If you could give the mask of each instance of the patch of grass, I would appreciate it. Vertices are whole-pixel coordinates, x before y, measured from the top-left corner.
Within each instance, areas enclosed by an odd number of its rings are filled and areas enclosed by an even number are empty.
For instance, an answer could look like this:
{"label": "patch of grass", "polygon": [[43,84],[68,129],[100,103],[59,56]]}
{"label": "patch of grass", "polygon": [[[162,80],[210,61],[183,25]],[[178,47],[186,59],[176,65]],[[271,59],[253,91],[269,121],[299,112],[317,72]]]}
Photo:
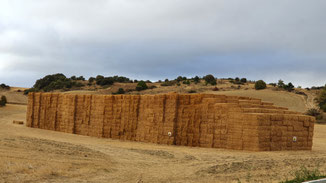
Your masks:
{"label": "patch of grass", "polygon": [[294,174],[295,178],[291,180],[282,181],[281,183],[300,183],[305,181],[316,180],[324,178],[326,178],[326,175],[321,174],[318,168],[318,167],[312,170],[308,170],[305,166],[302,166],[299,170],[295,171]]}

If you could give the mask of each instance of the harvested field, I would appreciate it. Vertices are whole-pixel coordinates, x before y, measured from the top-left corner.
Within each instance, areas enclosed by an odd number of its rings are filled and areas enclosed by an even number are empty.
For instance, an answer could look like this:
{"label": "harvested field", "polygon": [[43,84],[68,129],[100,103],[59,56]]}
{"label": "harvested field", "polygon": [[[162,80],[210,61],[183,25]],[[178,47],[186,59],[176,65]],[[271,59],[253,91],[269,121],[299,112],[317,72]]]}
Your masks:
{"label": "harvested field", "polygon": [[12,124],[13,120],[26,120],[26,106],[9,104],[6,108],[0,108],[0,182],[239,182],[278,182],[287,178],[292,178],[293,171],[304,165],[309,168],[314,168],[320,165],[320,170],[326,173],[326,125],[315,125],[313,151],[254,152],[204,148],[160,145],[147,143],[123,141],[90,137],[25,127],[25,126]]}

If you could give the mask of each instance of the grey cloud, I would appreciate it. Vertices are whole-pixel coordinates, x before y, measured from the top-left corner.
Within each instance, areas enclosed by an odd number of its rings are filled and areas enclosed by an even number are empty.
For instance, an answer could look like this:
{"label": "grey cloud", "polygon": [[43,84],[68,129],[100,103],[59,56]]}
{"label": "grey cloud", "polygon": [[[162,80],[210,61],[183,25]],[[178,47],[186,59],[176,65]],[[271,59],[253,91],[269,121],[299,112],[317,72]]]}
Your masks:
{"label": "grey cloud", "polygon": [[[241,76],[253,79],[264,79],[275,82],[281,78],[303,86],[318,85],[323,85],[325,76],[323,70],[326,66],[325,62],[326,34],[325,14],[326,1],[320,0],[309,1],[301,0],[277,0],[273,1],[247,0],[238,1],[234,0],[207,0],[203,1],[189,0],[173,0],[161,1],[139,0],[106,0],[92,1],[88,0],[74,1],[43,1],[39,0],[29,1],[8,0],[0,2],[0,61],[4,66],[0,67],[0,82],[6,82],[13,85],[20,84],[17,80],[25,80],[22,85],[31,86],[34,80],[46,74],[61,72],[67,75],[80,75],[89,76],[98,74],[111,75],[116,74],[143,79],[156,79],[173,78],[179,75],[191,76],[212,73],[219,77],[230,77]],[[14,77],[13,73],[24,73]]]}

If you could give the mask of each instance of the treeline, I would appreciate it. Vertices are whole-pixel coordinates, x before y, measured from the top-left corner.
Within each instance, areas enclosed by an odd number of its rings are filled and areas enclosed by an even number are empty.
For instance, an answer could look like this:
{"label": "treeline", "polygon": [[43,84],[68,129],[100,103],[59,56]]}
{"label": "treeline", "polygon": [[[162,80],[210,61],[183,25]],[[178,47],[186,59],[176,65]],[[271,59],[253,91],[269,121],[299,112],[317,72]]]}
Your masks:
{"label": "treeline", "polygon": [[11,89],[9,88],[11,87],[3,83],[1,84],[0,85],[0,89],[7,90]]}
{"label": "treeline", "polygon": [[[97,85],[103,87],[112,85],[116,82],[121,83],[137,83],[135,90],[139,91],[152,88],[154,86],[148,87],[146,83],[152,83],[148,80],[145,81],[141,80],[133,80],[129,78],[122,76],[114,76],[106,77],[99,75],[95,77],[91,77],[87,80],[82,76],[76,77],[78,76],[72,76],[68,79],[64,74],[58,73],[59,74],[48,75],[36,81],[32,88],[25,90],[25,94],[32,92],[40,92],[38,91],[48,92],[56,90],[65,90],[78,89],[85,86],[92,86]],[[189,84],[193,83],[197,84],[204,80],[206,85],[216,85],[217,78],[210,74],[207,75],[202,77],[197,76],[190,78],[183,76],[179,76],[173,80],[165,79],[164,82],[160,80],[157,82],[162,84],[160,86],[168,86],[184,84],[190,85]],[[236,79],[229,78],[230,82],[238,84],[242,84],[247,82],[247,78],[238,79],[240,78],[234,78]],[[117,93],[123,93],[122,89]]]}

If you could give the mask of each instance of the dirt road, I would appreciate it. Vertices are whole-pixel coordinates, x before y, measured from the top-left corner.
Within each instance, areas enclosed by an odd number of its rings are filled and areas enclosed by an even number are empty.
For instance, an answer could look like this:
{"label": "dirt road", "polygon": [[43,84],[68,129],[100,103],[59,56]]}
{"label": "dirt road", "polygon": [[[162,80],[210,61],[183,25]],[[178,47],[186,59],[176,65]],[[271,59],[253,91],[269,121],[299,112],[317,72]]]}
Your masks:
{"label": "dirt road", "polygon": [[9,105],[4,108],[0,108],[0,182],[131,182],[135,183],[140,182],[240,182],[278,182],[287,178],[292,178],[293,172],[303,165],[309,168],[314,168],[318,166],[321,171],[326,173],[326,126],[316,124],[313,151],[264,152],[256,152],[236,151],[217,149],[168,146],[133,142],[126,142],[108,139],[103,139],[30,128],[20,125],[12,124],[12,120],[25,120],[26,106],[18,105]]}

